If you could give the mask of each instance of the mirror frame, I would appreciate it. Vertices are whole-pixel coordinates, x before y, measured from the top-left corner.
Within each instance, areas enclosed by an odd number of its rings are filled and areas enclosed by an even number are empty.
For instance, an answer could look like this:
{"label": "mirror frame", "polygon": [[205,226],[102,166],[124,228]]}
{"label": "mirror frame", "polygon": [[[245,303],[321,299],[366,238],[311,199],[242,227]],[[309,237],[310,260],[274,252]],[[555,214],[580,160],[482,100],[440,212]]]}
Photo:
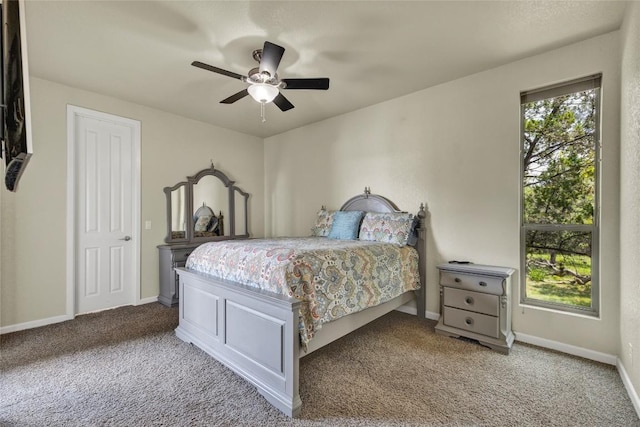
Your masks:
{"label": "mirror frame", "polygon": [[[165,187],[163,190],[166,196],[166,207],[167,229],[167,234],[165,238],[165,242],[170,243],[182,243],[189,242],[189,227],[188,220],[189,216],[188,205],[188,201],[192,199],[190,193],[190,187],[186,181],[182,181],[171,187]],[[181,187],[181,186],[185,186],[185,198],[183,207],[185,210],[184,214],[187,221],[184,238],[173,238],[172,221],[172,192]]]}
{"label": "mirror frame", "polygon": [[[233,186],[231,187],[233,198],[229,203],[233,203],[234,209],[234,220],[232,223],[231,233],[236,237],[249,238],[248,217],[248,202],[249,194],[245,192],[237,186]],[[244,199],[244,206],[243,204],[245,214],[244,217],[244,226],[245,234],[236,234],[235,225],[235,194],[236,190]]]}
{"label": "mirror frame", "polygon": [[[204,169],[192,176],[188,176],[186,182],[181,182],[171,187],[163,188],[167,198],[167,228],[168,232],[165,238],[165,243],[197,243],[209,241],[238,239],[241,238],[249,238],[248,217],[248,205],[249,193],[244,192],[242,189],[234,185],[235,181],[230,180],[227,175],[217,169],[212,164],[210,168]],[[227,226],[229,231],[228,235],[205,237],[195,237],[193,232],[194,228],[193,212],[194,212],[193,188],[204,176],[213,176],[219,179],[228,190],[228,209],[225,214],[224,223],[225,229]],[[186,230],[184,239],[173,239],[171,227],[172,221],[171,196],[171,192],[180,187],[181,185],[185,185],[187,230]],[[245,233],[237,235],[235,232],[235,204],[236,190],[244,200],[244,227]],[[216,208],[214,211],[222,211],[223,209]]]}
{"label": "mirror frame", "polygon": [[[235,207],[232,201],[232,193],[231,188],[234,183],[223,173],[213,167],[199,171],[196,175],[186,177],[191,189],[192,197],[188,198],[188,211],[190,214],[187,219],[187,226],[190,233],[190,242],[202,242],[220,240],[224,240],[234,238],[232,221],[231,217],[235,216]],[[229,235],[203,237],[195,237],[193,233],[195,225],[193,219],[195,208],[193,198],[193,186],[197,184],[203,178],[208,176],[213,176],[219,179],[227,189],[228,195],[227,203],[229,208],[225,215],[224,227],[229,227]],[[223,209],[211,207],[214,212],[223,210]]]}

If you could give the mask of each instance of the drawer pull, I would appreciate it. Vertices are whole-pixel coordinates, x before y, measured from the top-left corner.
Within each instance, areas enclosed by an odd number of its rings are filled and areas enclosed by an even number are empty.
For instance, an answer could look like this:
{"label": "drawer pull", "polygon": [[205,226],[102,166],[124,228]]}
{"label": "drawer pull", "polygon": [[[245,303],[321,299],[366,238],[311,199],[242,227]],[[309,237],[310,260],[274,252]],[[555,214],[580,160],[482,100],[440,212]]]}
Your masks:
{"label": "drawer pull", "polygon": [[487,285],[487,283],[483,281],[480,281],[479,284],[479,286],[486,287]]}
{"label": "drawer pull", "polygon": [[473,323],[473,319],[469,317],[465,318],[465,324],[468,325],[472,325]]}
{"label": "drawer pull", "polygon": [[461,281],[461,279],[456,277],[454,280],[456,283],[460,283]]}
{"label": "drawer pull", "polygon": [[465,303],[469,305],[471,305],[475,302],[474,301],[473,297],[467,296],[465,299]]}

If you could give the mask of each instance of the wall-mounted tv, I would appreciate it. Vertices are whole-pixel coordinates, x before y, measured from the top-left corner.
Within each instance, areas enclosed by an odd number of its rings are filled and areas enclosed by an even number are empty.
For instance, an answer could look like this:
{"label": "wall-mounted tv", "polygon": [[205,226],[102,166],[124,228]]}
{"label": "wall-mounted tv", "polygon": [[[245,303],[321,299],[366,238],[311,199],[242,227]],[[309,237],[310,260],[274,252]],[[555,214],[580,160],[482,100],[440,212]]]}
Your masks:
{"label": "wall-mounted tv", "polygon": [[6,188],[11,191],[16,191],[18,183],[33,152],[32,145],[29,88],[29,77],[27,59],[25,15],[25,7],[24,0],[2,0],[1,6],[2,23],[1,42],[2,48],[2,124],[0,128],[2,143],[2,155],[4,159],[5,169],[4,175]]}

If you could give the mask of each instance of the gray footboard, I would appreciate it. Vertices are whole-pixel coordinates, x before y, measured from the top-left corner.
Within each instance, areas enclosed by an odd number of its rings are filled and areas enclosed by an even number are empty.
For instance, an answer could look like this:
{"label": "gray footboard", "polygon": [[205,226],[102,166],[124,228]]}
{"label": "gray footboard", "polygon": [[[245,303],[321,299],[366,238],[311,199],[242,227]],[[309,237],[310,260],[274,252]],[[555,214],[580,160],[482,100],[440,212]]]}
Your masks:
{"label": "gray footboard", "polygon": [[298,316],[299,304],[297,300],[219,280],[183,269],[176,269],[180,277],[179,324],[175,334],[181,339],[194,344],[256,386],[259,392],[274,406],[290,417],[299,415],[302,402],[299,395],[299,351]]}

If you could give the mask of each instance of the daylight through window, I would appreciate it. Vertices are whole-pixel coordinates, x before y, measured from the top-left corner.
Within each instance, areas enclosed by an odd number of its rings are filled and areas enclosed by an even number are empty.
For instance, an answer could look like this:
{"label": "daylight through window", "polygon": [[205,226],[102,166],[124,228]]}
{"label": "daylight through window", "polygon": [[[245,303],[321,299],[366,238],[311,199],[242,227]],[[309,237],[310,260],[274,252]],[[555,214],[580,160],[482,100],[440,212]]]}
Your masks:
{"label": "daylight through window", "polygon": [[528,304],[574,312],[597,315],[599,307],[598,278],[598,178],[600,95],[600,75],[521,94],[522,149],[522,226],[521,235],[522,257],[521,302]]}

